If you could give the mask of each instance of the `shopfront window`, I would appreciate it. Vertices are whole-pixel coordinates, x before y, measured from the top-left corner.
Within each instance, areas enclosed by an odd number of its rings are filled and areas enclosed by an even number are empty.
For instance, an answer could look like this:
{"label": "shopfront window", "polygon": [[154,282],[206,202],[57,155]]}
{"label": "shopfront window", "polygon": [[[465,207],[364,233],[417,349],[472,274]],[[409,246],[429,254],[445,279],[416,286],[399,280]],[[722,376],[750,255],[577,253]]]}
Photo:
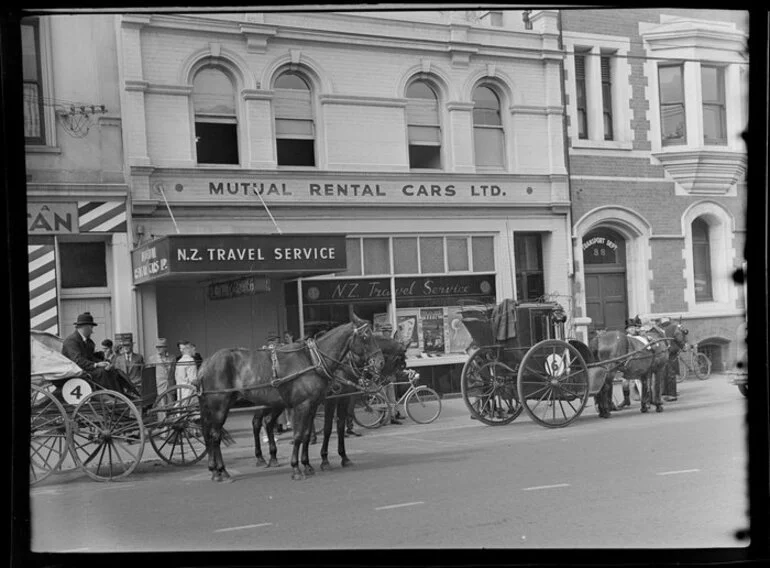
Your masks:
{"label": "shopfront window", "polygon": [[535,301],[545,294],[541,235],[536,233],[515,233],[514,239],[517,300],[522,301]]}

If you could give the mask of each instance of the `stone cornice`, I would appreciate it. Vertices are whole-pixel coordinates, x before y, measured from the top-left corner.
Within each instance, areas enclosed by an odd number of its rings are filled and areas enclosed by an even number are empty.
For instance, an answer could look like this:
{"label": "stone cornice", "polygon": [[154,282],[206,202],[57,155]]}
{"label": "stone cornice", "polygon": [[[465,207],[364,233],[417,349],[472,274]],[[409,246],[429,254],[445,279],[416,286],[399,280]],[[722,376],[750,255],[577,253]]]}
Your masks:
{"label": "stone cornice", "polygon": [[509,107],[510,113],[514,115],[518,114],[541,115],[560,115],[564,112],[562,107],[556,106],[547,106],[543,107],[531,105],[513,105]]}
{"label": "stone cornice", "polygon": [[152,17],[150,14],[125,14],[121,16],[121,25],[124,27],[133,27],[140,28],[150,24]]}
{"label": "stone cornice", "polygon": [[188,96],[192,94],[193,88],[191,85],[156,84],[148,84],[145,91],[149,94],[171,95],[182,96]]}
{"label": "stone cornice", "polygon": [[274,97],[274,91],[262,90],[245,89],[241,91],[242,100],[272,100]]}
{"label": "stone cornice", "polygon": [[653,154],[667,172],[687,193],[707,195],[724,195],[728,193],[731,187],[743,179],[745,175],[747,159],[745,153],[722,150],[712,150],[704,149],[696,150],[688,149],[679,151],[668,151]]}
{"label": "stone cornice", "polygon": [[448,102],[446,105],[446,109],[449,111],[466,111],[470,112],[475,108],[475,104],[472,102]]}
{"label": "stone cornice", "polygon": [[149,82],[144,80],[138,80],[126,79],[124,82],[124,87],[126,91],[131,91],[146,92],[149,87]]}
{"label": "stone cornice", "polygon": [[408,100],[397,98],[376,97],[364,96],[342,95],[332,94],[326,94],[319,97],[320,104],[336,104],[347,105],[370,106],[386,107],[405,108]]}
{"label": "stone cornice", "polygon": [[108,200],[125,199],[129,192],[129,184],[107,183],[41,183],[27,182],[27,196],[31,199],[45,199],[51,201],[90,200]]}

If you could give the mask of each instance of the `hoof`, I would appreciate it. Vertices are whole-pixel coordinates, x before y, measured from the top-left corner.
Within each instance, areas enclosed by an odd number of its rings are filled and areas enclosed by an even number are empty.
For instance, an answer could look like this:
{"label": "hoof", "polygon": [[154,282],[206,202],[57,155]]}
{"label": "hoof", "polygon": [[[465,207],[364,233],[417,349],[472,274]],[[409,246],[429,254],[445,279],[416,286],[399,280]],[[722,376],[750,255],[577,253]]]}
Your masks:
{"label": "hoof", "polygon": [[263,466],[261,467],[265,467],[267,466],[267,462],[264,460],[265,459],[261,457],[256,459],[256,466],[258,467]]}
{"label": "hoof", "polygon": [[349,458],[345,457],[343,457],[341,461],[341,466],[344,467],[352,466],[354,464],[353,463]]}
{"label": "hoof", "polygon": [[609,412],[600,412],[599,417],[602,418],[606,419],[611,417],[611,413]]}
{"label": "hoof", "polygon": [[309,465],[308,465],[304,467],[304,475],[307,476],[311,476],[315,474],[315,471],[313,467]]}
{"label": "hoof", "polygon": [[641,413],[647,413],[648,411],[648,407],[645,405],[643,405],[640,409]]}
{"label": "hoof", "polygon": [[656,405],[656,412],[659,413],[660,413],[664,411],[664,409],[663,405]]}
{"label": "hoof", "polygon": [[320,470],[323,471],[327,471],[332,469],[331,463],[327,461],[320,463]]}
{"label": "hoof", "polygon": [[305,477],[301,472],[297,471],[296,471],[292,474],[291,478],[296,481],[305,479]]}
{"label": "hoof", "polygon": [[275,458],[271,458],[269,462],[267,463],[266,467],[275,467],[279,466],[279,463],[277,459]]}

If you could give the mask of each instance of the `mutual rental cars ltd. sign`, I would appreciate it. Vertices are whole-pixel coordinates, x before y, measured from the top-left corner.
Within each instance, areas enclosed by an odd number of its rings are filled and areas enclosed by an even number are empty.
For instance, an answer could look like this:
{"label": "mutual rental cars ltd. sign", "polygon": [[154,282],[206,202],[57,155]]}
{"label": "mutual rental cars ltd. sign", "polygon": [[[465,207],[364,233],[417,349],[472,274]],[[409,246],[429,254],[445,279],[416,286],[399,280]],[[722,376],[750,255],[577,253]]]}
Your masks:
{"label": "mutual rental cars ltd. sign", "polygon": [[252,273],[263,274],[276,273],[319,274],[345,271],[347,267],[345,235],[318,235],[238,235],[228,234],[224,235],[177,235],[167,236],[143,245],[132,252],[132,261],[134,284],[139,284],[170,275],[189,274],[245,274]]}

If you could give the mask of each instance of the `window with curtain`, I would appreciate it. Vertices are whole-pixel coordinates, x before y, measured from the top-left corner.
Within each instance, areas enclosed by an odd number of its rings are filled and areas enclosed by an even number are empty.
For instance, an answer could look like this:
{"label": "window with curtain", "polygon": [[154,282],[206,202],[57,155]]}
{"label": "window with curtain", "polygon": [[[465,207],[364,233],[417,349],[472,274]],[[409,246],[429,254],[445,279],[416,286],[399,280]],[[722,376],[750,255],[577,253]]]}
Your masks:
{"label": "window with curtain", "polygon": [[701,218],[696,218],[691,225],[692,239],[693,269],[693,274],[695,290],[695,298],[696,302],[700,302],[713,301],[713,295],[711,269],[711,256],[709,236],[709,227],[706,221]]}
{"label": "window with curtain", "polygon": [[661,126],[662,146],[686,144],[686,136],[685,107],[683,81],[683,66],[678,64],[673,66],[660,66],[658,71],[659,77]]}
{"label": "window with curtain", "polygon": [[576,104],[577,108],[578,130],[578,139],[588,139],[587,114],[586,79],[585,70],[585,63],[586,55],[575,53],[575,59],[576,81]]}
{"label": "window with curtain", "polygon": [[517,233],[514,236],[515,275],[518,301],[534,301],[544,295],[544,278],[541,234],[535,233]]}
{"label": "window with curtain", "polygon": [[724,71],[721,67],[702,65],[701,70],[704,144],[726,144],[726,119],[725,102]]}
{"label": "window with curtain", "polygon": [[612,87],[610,69],[610,64],[611,58],[608,56],[601,56],[601,63],[602,96],[603,114],[604,140],[613,140],[612,94],[611,96]]}
{"label": "window with curtain", "polygon": [[313,115],[312,93],[309,82],[299,73],[287,72],[278,77],[274,86],[275,95],[274,100],[275,124],[277,155],[277,162],[279,166],[315,166],[315,129]]}
{"label": "window with curtain", "polygon": [[25,144],[37,145],[44,144],[45,138],[43,115],[43,91],[40,52],[40,38],[39,21],[35,19],[25,19],[21,25],[23,89],[23,111]]}
{"label": "window with curtain", "polygon": [[201,164],[239,164],[238,151],[237,120],[234,87],[232,80],[221,68],[210,66],[201,69],[194,78],[192,99],[194,108],[197,162]]}
{"label": "window with curtain", "polygon": [[475,89],[473,95],[474,108],[473,115],[475,158],[476,166],[502,168],[504,164],[504,132],[502,122],[500,101],[494,90],[487,86],[482,85]]}
{"label": "window with curtain", "polygon": [[61,273],[60,285],[64,289],[87,287],[107,287],[106,242],[59,242],[59,250]]}
{"label": "window with curtain", "polygon": [[441,169],[441,134],[438,97],[434,89],[428,82],[421,80],[416,80],[409,85],[406,92],[407,102],[407,119],[410,168],[416,169],[420,168],[435,169]]}

